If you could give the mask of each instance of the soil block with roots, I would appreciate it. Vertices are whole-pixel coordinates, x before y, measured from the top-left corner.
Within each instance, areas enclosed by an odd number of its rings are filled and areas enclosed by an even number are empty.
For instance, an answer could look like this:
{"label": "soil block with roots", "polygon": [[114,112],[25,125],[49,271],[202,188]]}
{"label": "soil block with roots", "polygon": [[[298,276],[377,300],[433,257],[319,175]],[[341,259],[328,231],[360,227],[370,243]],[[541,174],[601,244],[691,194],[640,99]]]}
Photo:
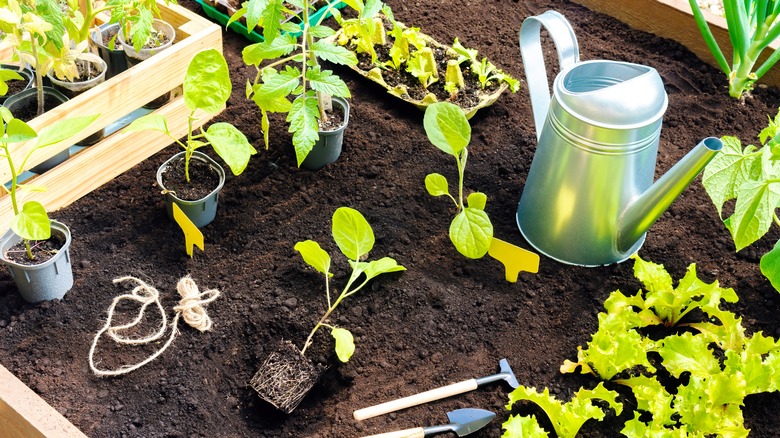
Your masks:
{"label": "soil block with roots", "polygon": [[288,341],[279,344],[275,351],[271,352],[250,381],[250,385],[257,391],[261,398],[280,410],[288,414],[292,412],[316,383],[325,370],[323,366],[314,364],[300,352],[296,346]]}

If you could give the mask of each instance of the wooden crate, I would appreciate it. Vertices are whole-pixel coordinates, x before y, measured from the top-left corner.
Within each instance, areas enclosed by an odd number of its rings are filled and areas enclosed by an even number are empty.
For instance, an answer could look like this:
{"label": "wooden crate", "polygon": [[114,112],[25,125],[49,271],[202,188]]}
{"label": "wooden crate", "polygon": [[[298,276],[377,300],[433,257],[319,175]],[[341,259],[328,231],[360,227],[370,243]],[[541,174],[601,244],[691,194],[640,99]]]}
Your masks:
{"label": "wooden crate", "polygon": [[[30,168],[95,132],[111,124],[155,98],[181,86],[189,62],[196,53],[211,48],[222,51],[222,30],[218,25],[180,6],[160,4],[161,17],[176,29],[176,42],[169,48],[92,89],[30,121],[30,125],[37,130],[67,116],[100,114],[99,118],[88,129],[71,139],[35,152],[25,168]],[[66,206],[121,174],[171,143],[167,136],[153,131],[126,134],[121,131],[107,137],[98,144],[85,148],[60,165],[35,178],[35,184],[47,187],[45,192],[25,194],[25,200],[39,200],[50,212]],[[167,116],[171,133],[178,138],[186,135],[188,110],[181,97],[177,97],[155,112]],[[5,195],[0,198],[0,224],[7,224],[12,212],[9,196]],[[31,147],[32,143],[23,143],[11,148],[13,160],[18,165]],[[10,173],[4,167],[0,171],[0,181],[11,181]],[[197,125],[205,123],[212,116],[201,114]],[[0,59],[9,58],[0,53]]]}
{"label": "wooden crate", "polygon": [[[159,4],[162,18],[176,29],[176,39],[173,46],[98,86],[32,120],[28,123],[37,130],[69,115],[101,114],[91,127],[72,139],[36,152],[25,168],[30,168],[95,132],[111,124],[155,98],[181,86],[190,59],[198,52],[211,48],[222,51],[222,31],[219,26],[180,6]],[[46,192],[25,194],[24,199],[37,199],[51,211],[65,206],[94,190],[168,145],[172,142],[167,136],[154,131],[126,134],[120,131],[109,136],[99,143],[84,149],[60,165],[35,178],[34,183],[48,188]],[[0,435],[4,438],[86,438],[86,436],[0,364]],[[188,110],[180,95],[155,112],[168,117],[168,126],[174,137],[186,136]],[[0,224],[7,224],[12,214],[9,196],[3,195],[0,199]],[[17,144],[11,151],[15,163],[19,163],[32,145]],[[0,181],[10,181],[10,173],[3,168],[0,172]],[[208,121],[213,115],[200,114],[197,127]],[[0,53],[0,59],[8,59],[8,53]]]}
{"label": "wooden crate", "polygon": [[[713,66],[719,68],[709,49],[705,43],[695,21],[688,0],[622,0],[618,2],[611,0],[572,0],[575,2],[595,11],[607,14],[625,23],[633,28],[649,32],[662,37],[672,39],[681,43],[701,59]],[[717,41],[726,59],[730,62],[732,55],[725,18],[710,13],[705,11],[704,14]],[[776,66],[771,69],[759,80],[758,84],[780,86],[780,67]],[[776,40],[765,50],[756,66],[757,67],[779,46]],[[578,36],[582,38],[586,35]]]}

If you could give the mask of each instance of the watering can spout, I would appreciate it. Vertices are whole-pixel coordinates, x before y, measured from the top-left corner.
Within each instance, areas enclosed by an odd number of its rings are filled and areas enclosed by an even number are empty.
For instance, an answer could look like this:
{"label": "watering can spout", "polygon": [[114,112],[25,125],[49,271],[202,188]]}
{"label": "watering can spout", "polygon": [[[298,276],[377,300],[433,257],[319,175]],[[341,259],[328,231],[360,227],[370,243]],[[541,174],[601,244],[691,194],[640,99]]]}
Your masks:
{"label": "watering can spout", "polygon": [[617,246],[620,251],[627,251],[639,241],[646,232],[666,210],[679,195],[697,176],[722,148],[722,143],[720,139],[713,137],[708,137],[700,142],[700,143],[643,193],[636,198],[629,204],[621,215],[617,238]]}

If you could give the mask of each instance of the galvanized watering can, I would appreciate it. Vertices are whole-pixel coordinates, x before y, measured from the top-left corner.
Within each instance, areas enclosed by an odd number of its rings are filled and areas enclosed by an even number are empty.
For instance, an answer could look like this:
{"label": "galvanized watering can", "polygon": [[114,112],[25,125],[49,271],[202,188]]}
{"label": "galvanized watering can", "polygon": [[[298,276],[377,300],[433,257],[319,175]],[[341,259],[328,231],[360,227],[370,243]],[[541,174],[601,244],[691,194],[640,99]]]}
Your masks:
{"label": "galvanized watering can", "polygon": [[[653,180],[662,120],[668,101],[661,78],[655,69],[647,66],[623,62],[597,60],[580,62],[576,37],[568,21],[556,11],[548,11],[540,15],[528,18],[522,23],[519,42],[534,114],[538,145],[517,209],[517,223],[525,239],[540,252],[556,260],[574,265],[597,266],[624,261],[641,247],[648,229],[723,146],[720,140],[712,137],[705,139],[653,185]],[[550,96],[540,40],[541,25],[546,28],[557,49],[560,67]]]}

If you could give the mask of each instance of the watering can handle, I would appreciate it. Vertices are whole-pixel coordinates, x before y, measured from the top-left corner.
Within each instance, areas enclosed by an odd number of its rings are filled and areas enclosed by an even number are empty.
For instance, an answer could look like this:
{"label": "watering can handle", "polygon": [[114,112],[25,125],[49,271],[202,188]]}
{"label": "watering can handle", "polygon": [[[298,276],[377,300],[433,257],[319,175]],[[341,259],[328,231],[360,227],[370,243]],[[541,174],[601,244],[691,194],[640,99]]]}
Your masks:
{"label": "watering can handle", "polygon": [[541,130],[546,119],[550,102],[550,92],[548,86],[547,73],[544,61],[541,43],[541,26],[545,27],[553,41],[557,50],[560,70],[571,64],[579,62],[579,52],[577,40],[573,29],[564,16],[555,11],[549,10],[540,15],[526,18],[521,26],[519,37],[519,43],[534,115],[537,139],[541,137]]}

